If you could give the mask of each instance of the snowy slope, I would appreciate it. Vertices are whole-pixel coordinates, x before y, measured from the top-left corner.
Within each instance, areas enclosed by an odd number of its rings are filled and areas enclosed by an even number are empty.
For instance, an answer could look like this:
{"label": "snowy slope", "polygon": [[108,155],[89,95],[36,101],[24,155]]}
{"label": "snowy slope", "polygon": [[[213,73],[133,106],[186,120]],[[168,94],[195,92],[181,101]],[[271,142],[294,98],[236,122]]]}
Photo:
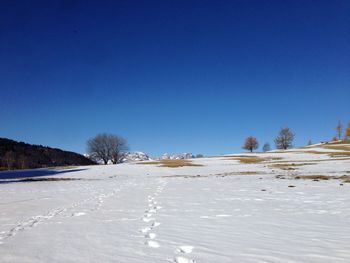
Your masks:
{"label": "snowy slope", "polygon": [[[350,175],[350,158],[339,156],[331,157],[326,153],[316,153],[312,152],[296,151],[256,154],[244,154],[244,156],[256,156],[266,159],[258,163],[243,163],[235,158],[243,156],[239,155],[195,159],[191,162],[204,166],[188,166],[176,168],[158,167],[159,165],[127,163],[116,165],[70,168],[51,171],[49,176],[45,176],[46,169],[41,171],[36,179],[51,178],[70,178],[82,180],[20,182],[10,173],[0,173],[0,181],[0,262],[193,262],[350,262],[350,184],[339,179],[319,181],[296,179],[296,176],[315,175],[339,176]],[[283,163],[301,165],[288,167],[275,165]],[[25,171],[14,175],[19,176],[34,175]]]}

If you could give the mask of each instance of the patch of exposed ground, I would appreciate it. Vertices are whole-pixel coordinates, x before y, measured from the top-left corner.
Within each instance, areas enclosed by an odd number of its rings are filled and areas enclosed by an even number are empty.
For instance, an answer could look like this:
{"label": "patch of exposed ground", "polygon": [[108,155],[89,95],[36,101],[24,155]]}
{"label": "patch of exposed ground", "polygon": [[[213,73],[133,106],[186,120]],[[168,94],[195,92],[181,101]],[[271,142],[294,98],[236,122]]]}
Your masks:
{"label": "patch of exposed ground", "polygon": [[273,163],[269,165],[270,170],[271,169],[275,168],[283,170],[294,170],[298,169],[295,167],[309,165],[314,165],[317,163],[295,163],[281,162],[279,163]]}
{"label": "patch of exposed ground", "polygon": [[187,159],[182,159],[178,160],[164,160],[154,161],[140,162],[136,164],[151,165],[159,165],[159,167],[165,167],[174,168],[188,166],[204,166],[200,164],[195,164],[191,161]]}
{"label": "patch of exposed ground", "polygon": [[[316,181],[337,180],[341,180],[344,183],[350,183],[350,175],[335,176],[323,175],[295,175],[291,178],[295,179],[300,180],[300,179]],[[276,178],[281,179],[286,179],[286,177],[281,175],[277,175]]]}
{"label": "patch of exposed ground", "polygon": [[266,174],[266,172],[258,171],[239,171],[241,172],[236,171],[234,172],[230,172],[214,174],[204,175],[171,175],[161,176],[164,177],[175,177],[192,178],[197,178],[213,176],[221,177],[239,175],[255,175],[260,174],[258,175]]}
{"label": "patch of exposed ground", "polygon": [[244,155],[238,155],[234,156],[224,156],[222,157],[226,160],[237,160],[241,162],[241,163],[250,164],[259,163],[264,162],[277,160],[281,160],[283,158],[275,157],[263,157]]}
{"label": "patch of exposed ground", "polygon": [[262,174],[266,174],[265,172],[257,171],[237,171],[233,172],[229,172],[225,173],[215,174],[217,176],[222,176],[222,177],[226,176],[243,175],[253,175]]}
{"label": "patch of exposed ground", "polygon": [[165,178],[201,178],[208,177],[208,175],[166,175],[161,177]]}

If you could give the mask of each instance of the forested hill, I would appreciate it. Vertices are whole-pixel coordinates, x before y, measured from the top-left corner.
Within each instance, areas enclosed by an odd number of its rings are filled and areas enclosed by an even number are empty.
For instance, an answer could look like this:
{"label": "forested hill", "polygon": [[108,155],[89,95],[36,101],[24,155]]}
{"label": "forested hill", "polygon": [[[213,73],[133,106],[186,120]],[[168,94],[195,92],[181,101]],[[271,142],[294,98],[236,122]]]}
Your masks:
{"label": "forested hill", "polygon": [[65,151],[60,149],[52,148],[40,145],[33,145],[4,138],[0,138],[0,169],[17,169],[38,168],[56,166],[79,165],[90,165],[95,164],[94,162],[82,155],[73,152]]}

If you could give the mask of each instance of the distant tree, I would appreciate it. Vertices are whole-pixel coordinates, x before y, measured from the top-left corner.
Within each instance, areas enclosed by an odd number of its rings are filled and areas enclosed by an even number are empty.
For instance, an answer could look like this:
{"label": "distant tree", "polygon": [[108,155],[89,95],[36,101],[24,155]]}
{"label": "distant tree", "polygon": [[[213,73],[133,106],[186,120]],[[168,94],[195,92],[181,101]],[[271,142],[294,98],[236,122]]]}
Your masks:
{"label": "distant tree", "polygon": [[312,145],[312,140],[310,139],[307,144],[308,146]]}
{"label": "distant tree", "polygon": [[203,158],[204,157],[203,154],[198,154],[194,157],[197,158]]}
{"label": "distant tree", "polygon": [[87,150],[90,157],[94,160],[99,161],[103,161],[104,164],[106,164],[110,161],[115,164],[121,161],[123,157],[123,155],[128,149],[127,141],[123,137],[116,135],[108,134],[104,133],[96,135],[94,138],[89,139],[87,143]]}
{"label": "distant tree", "polygon": [[242,148],[250,151],[251,152],[259,147],[259,144],[256,138],[252,136],[250,136],[246,138],[244,144]]}
{"label": "distant tree", "polygon": [[338,120],[338,125],[337,123],[336,129],[338,140],[341,140],[342,139],[343,127],[342,123],[339,121]]}
{"label": "distant tree", "polygon": [[263,146],[263,152],[266,152],[271,150],[270,144],[269,143],[265,143]]}
{"label": "distant tree", "polygon": [[350,139],[350,122],[348,122],[348,126],[347,126],[345,134],[346,138],[346,139]]}
{"label": "distant tree", "polygon": [[13,169],[15,164],[15,154],[11,151],[7,151],[9,152],[6,152],[3,158],[4,160],[4,162],[7,167],[7,169]]}
{"label": "distant tree", "polygon": [[284,150],[292,147],[292,145],[295,135],[288,127],[284,127],[286,128],[281,128],[278,135],[274,141],[277,149],[284,149]]}
{"label": "distant tree", "polygon": [[332,141],[338,141],[338,140],[337,136],[333,136]]}

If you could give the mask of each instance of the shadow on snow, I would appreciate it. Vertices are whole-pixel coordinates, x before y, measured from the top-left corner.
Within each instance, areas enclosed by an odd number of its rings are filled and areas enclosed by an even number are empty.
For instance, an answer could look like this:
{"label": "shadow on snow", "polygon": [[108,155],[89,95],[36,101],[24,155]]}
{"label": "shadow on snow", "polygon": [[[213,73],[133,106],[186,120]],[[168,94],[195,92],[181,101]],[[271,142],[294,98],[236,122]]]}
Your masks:
{"label": "shadow on snow", "polygon": [[4,171],[0,172],[0,184],[3,183],[20,182],[20,180],[7,180],[10,179],[15,179],[32,178],[46,176],[51,176],[65,173],[69,173],[82,171],[87,169],[82,168],[78,169],[68,169],[62,170],[56,169],[43,168],[39,169],[23,170],[8,171]]}

